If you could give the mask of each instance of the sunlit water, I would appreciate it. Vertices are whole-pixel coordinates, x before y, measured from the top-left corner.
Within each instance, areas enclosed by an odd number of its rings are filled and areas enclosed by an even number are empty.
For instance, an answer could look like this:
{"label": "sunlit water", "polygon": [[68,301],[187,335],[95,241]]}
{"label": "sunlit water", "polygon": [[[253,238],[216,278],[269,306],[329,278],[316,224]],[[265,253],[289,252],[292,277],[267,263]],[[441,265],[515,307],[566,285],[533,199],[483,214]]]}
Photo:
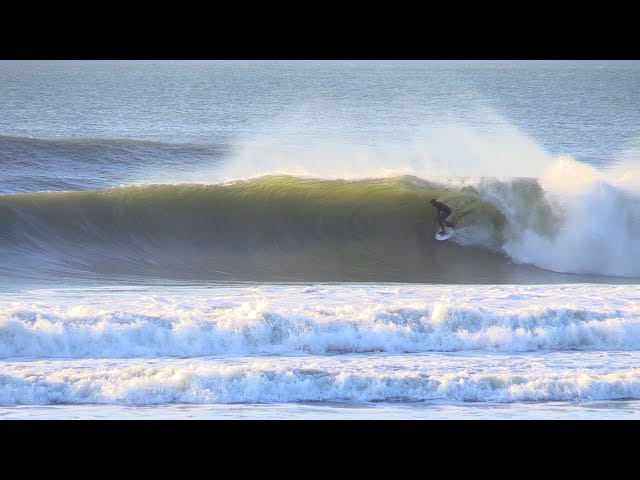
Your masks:
{"label": "sunlit water", "polygon": [[[0,62],[0,419],[31,419],[621,419],[640,418],[640,251],[640,178],[638,166],[640,139],[640,62],[40,62]],[[453,203],[459,232],[445,244],[434,243],[426,195],[438,195]],[[289,180],[261,181],[277,173]],[[202,194],[214,186],[220,196]]]}

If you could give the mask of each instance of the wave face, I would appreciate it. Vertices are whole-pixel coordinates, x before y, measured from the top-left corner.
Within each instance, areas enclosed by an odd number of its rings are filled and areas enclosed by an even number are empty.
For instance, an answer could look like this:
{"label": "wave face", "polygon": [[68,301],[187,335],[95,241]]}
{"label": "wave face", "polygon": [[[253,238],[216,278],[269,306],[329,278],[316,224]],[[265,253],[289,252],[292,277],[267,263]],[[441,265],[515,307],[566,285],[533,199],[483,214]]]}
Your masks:
{"label": "wave face", "polygon": [[[577,207],[546,191],[539,179],[485,179],[454,185],[427,181],[410,176],[349,181],[308,179],[288,176],[267,176],[215,185],[186,184],[131,186],[85,191],[8,194],[0,196],[0,223],[6,227],[0,241],[5,272],[99,275],[119,275],[248,280],[338,280],[459,282],[552,281],[554,276],[530,265],[557,272],[634,277],[640,276],[640,208],[633,191],[601,184],[592,192],[585,188],[571,198]],[[457,235],[449,242],[435,242],[434,208],[427,203],[433,197],[452,206]],[[601,203],[617,213],[617,238],[615,246],[602,236],[600,220],[589,213]]]}
{"label": "wave face", "polygon": [[[0,418],[100,418],[158,416],[247,418],[308,418],[318,413],[327,418],[467,418],[528,416],[574,418],[639,417],[640,407],[640,110],[631,99],[640,98],[640,62],[0,62]],[[433,197],[452,206],[456,235],[444,242],[435,241]]]}

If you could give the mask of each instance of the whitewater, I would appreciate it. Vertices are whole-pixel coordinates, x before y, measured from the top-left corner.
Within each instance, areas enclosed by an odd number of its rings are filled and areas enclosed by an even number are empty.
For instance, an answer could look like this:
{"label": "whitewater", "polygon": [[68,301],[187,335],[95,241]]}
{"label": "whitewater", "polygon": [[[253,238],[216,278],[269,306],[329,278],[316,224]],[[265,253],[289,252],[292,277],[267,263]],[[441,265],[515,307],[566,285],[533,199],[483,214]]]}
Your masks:
{"label": "whitewater", "polygon": [[[640,95],[639,62],[234,62],[0,61],[0,418],[638,418],[640,414],[640,183],[640,114],[634,106]],[[445,243],[434,239],[432,197],[451,205],[457,233]]]}

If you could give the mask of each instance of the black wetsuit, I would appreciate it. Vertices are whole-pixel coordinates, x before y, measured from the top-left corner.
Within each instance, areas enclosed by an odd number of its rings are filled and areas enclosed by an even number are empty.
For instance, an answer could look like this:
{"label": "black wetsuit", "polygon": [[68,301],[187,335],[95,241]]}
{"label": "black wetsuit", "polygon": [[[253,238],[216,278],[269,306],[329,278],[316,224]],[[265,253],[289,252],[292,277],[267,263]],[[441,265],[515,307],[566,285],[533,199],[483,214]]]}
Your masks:
{"label": "black wetsuit", "polygon": [[444,225],[445,224],[450,227],[453,227],[453,224],[445,220],[451,213],[451,208],[443,203],[435,200],[432,204],[438,210],[438,214],[435,220],[437,220],[442,228],[442,232],[446,232]]}

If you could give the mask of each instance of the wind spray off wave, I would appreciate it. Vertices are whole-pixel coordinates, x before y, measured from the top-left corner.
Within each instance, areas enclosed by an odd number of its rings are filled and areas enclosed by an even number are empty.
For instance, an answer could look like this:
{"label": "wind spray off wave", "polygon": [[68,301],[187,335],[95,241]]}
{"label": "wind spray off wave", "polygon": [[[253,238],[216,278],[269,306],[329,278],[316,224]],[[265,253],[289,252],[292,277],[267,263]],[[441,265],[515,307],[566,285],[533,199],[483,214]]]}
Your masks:
{"label": "wind spray off wave", "polygon": [[[0,61],[0,418],[636,418],[640,409],[639,211],[640,62],[417,61],[147,61]],[[455,235],[446,241],[436,241],[432,197],[452,206]]]}

